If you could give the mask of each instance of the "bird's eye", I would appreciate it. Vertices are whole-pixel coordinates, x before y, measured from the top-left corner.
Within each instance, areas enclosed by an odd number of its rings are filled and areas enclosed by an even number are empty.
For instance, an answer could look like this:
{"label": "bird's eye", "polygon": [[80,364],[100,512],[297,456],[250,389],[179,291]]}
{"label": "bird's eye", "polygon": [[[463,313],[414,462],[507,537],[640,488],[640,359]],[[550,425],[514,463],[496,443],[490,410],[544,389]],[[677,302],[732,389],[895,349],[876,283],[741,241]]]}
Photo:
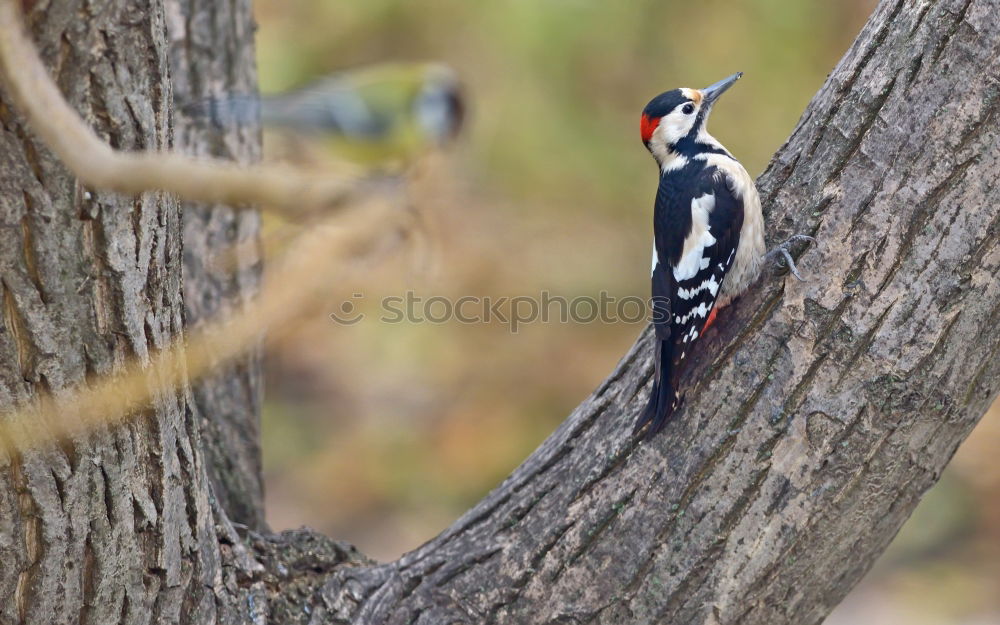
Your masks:
{"label": "bird's eye", "polygon": [[694,105],[691,103],[687,103],[689,104],[684,105],[683,110],[682,108],[683,113],[689,115],[693,113],[695,109]]}

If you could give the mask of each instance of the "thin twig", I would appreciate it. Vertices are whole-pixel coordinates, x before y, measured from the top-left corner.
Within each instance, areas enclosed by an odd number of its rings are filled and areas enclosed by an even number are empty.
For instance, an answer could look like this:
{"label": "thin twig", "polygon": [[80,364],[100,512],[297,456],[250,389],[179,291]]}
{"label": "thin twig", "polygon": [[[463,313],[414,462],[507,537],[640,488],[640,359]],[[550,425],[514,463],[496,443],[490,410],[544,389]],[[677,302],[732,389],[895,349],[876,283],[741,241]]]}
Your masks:
{"label": "thin twig", "polygon": [[153,190],[165,190],[189,201],[245,206],[255,204],[293,215],[313,210],[343,207],[366,187],[358,180],[333,179],[330,175],[311,174],[292,167],[275,165],[242,166],[222,160],[194,158],[171,152],[126,152],[114,150],[97,136],[65,100],[49,75],[27,33],[18,0],[0,0],[0,75],[4,79],[9,95],[18,109],[27,119],[32,129],[85,185],[133,195]]}

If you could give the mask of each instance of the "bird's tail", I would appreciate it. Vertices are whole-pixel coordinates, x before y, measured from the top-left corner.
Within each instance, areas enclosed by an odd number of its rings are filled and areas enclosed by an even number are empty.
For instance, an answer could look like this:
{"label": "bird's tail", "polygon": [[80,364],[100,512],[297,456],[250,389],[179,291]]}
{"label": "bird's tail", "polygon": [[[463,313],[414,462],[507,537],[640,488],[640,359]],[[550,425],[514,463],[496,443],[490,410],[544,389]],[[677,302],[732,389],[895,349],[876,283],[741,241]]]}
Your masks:
{"label": "bird's tail", "polygon": [[648,402],[636,423],[633,430],[633,434],[637,434],[645,430],[645,439],[649,440],[661,430],[675,410],[679,407],[681,400],[674,387],[673,362],[673,340],[657,340],[654,379]]}
{"label": "bird's tail", "polygon": [[217,128],[225,128],[259,124],[261,120],[261,98],[256,95],[235,93],[216,97],[208,97],[179,103],[179,109],[182,115],[189,118],[196,119]]}

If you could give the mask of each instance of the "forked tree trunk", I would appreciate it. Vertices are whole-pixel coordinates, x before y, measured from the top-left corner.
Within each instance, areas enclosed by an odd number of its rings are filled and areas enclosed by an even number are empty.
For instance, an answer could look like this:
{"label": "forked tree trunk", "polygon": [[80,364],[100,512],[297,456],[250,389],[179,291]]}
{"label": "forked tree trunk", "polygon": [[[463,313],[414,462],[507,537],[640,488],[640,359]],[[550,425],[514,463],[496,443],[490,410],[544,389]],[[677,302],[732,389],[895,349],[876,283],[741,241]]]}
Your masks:
{"label": "forked tree trunk", "polygon": [[[686,407],[652,444],[634,444],[628,431],[646,396],[651,369],[648,331],[601,386],[513,475],[439,537],[393,563],[375,565],[347,547],[310,532],[236,534],[226,513],[260,526],[259,476],[255,463],[256,375],[252,357],[199,387],[163,397],[127,424],[7,459],[0,469],[0,623],[234,622],[327,623],[819,623],[869,568],[996,395],[1000,384],[1000,190],[996,176],[1000,165],[1000,6],[993,0],[884,0],[759,182],[773,242],[795,232],[815,234],[821,244],[798,259],[809,282],[770,278],[743,297],[704,339],[686,380]],[[81,188],[6,106],[0,106],[0,271],[3,323],[0,333],[0,402],[9,405],[82,383],[179,336],[184,308],[191,317],[236,304],[255,287],[252,259],[241,276],[200,276],[200,259],[188,260],[186,298],[200,292],[205,303],[182,302],[181,217],[178,203],[157,193],[133,199]],[[170,143],[170,64],[186,94],[202,94],[220,85],[250,87],[250,18],[244,2],[139,2],[67,0],[35,7],[31,22],[39,48],[70,101],[114,146],[160,148]],[[210,132],[175,123],[177,141],[191,150],[252,158],[257,152],[253,128],[229,135],[220,149]],[[253,219],[201,208],[199,220],[235,223],[239,233],[184,242],[191,255],[255,235]],[[193,34],[215,32],[219,40],[197,40]]]}

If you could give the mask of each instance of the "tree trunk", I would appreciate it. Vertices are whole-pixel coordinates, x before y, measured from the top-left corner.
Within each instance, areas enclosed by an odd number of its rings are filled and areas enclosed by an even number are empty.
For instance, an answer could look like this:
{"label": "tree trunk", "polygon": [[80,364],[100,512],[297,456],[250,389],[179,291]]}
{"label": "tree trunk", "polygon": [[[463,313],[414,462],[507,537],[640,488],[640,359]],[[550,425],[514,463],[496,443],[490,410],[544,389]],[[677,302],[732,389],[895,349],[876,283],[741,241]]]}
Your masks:
{"label": "tree trunk", "polygon": [[[1000,7],[992,0],[884,0],[759,182],[773,242],[800,231],[821,241],[798,260],[809,282],[767,278],[720,315],[685,377],[686,406],[652,444],[635,444],[628,431],[645,398],[652,369],[648,330],[610,376],[512,476],[436,539],[393,563],[374,564],[349,548],[311,532],[235,534],[225,511],[259,525],[259,477],[255,468],[256,371],[238,364],[208,383],[204,400],[184,388],[118,427],[13,458],[0,472],[0,622],[85,622],[466,623],[818,623],[868,570],[1000,389],[1000,283],[1000,191],[995,173],[1000,165]],[[193,316],[236,304],[254,289],[253,261],[234,276],[210,277],[199,259],[185,263],[185,298],[199,292],[211,305],[181,302],[180,206],[158,193],[131,199],[82,188],[19,123],[14,112],[0,105],[0,225],[3,328],[0,332],[0,402],[10,405],[83,382],[178,337],[184,307]],[[192,95],[251,80],[249,15],[242,3],[167,2],[167,27],[158,1],[65,2],[32,14],[35,39],[68,99],[115,146],[156,148],[167,144],[171,121],[168,55],[179,85]],[[257,153],[253,129],[231,134],[223,151],[209,135],[178,122],[176,136],[187,149],[251,158]],[[202,237],[188,252],[204,254],[241,236],[253,238],[255,223],[214,206],[198,218],[240,224],[229,238]],[[194,32],[231,34],[199,45],[225,62],[195,61]],[[230,449],[240,456],[239,470],[255,470],[242,484],[221,461]],[[209,19],[214,11],[228,11],[235,24]]]}
{"label": "tree trunk", "polygon": [[[0,623],[103,623],[177,620],[183,611],[212,604],[208,584],[217,573],[218,549],[197,422],[191,413],[189,388],[156,397],[154,403],[125,424],[3,459],[0,493]],[[0,396],[4,405],[37,401],[45,392],[57,393],[113,371],[132,358],[142,361],[183,334],[181,211],[177,200],[156,192],[131,198],[82,187],[6,104],[2,105],[0,266],[3,301],[3,330],[0,336]],[[169,79],[163,7],[158,1],[36,2],[30,22],[39,50],[67,99],[111,145],[126,149],[167,149],[171,136]]]}
{"label": "tree trunk", "polygon": [[[208,472],[214,494],[231,520],[259,529],[264,529],[262,469],[260,457],[259,424],[262,383],[258,350],[252,350],[245,356],[223,366],[214,376],[192,381],[193,401],[191,406],[206,433],[203,439]],[[164,0],[170,46],[170,70],[176,112],[186,105],[212,97],[257,92],[251,0]],[[259,216],[255,211],[237,210],[221,205],[209,206],[187,203],[183,205],[184,232],[183,295],[186,327],[194,328],[206,320],[235,311],[257,293],[260,275],[260,255],[256,243],[259,232]],[[178,114],[175,118],[175,148],[190,154],[228,158],[245,163],[260,160],[260,128],[254,125],[241,124],[219,127]],[[235,263],[219,262],[219,252],[235,254]]]}

